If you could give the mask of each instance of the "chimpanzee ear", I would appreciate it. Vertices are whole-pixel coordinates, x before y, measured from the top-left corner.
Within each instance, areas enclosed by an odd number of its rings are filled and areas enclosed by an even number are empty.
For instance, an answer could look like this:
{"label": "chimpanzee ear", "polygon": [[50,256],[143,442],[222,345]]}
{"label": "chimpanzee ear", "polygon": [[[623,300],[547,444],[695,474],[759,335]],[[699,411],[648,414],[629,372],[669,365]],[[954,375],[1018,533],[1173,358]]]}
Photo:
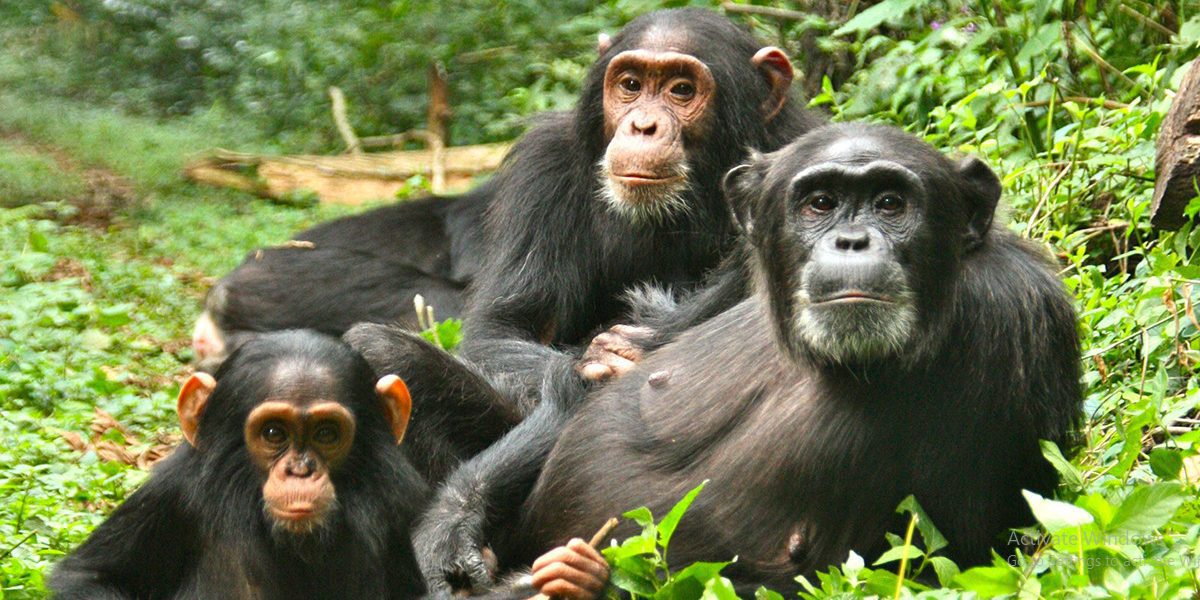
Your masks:
{"label": "chimpanzee ear", "polygon": [[996,174],[981,160],[972,157],[961,160],[957,169],[966,190],[968,211],[967,230],[964,236],[964,250],[972,251],[982,244],[992,223],[995,211],[1002,191],[1000,181]]}
{"label": "chimpanzee ear", "polygon": [[745,234],[749,234],[753,228],[753,220],[752,209],[754,193],[761,182],[761,177],[754,165],[760,160],[762,155],[756,151],[752,151],[748,162],[734,167],[725,174],[722,180],[722,191],[733,215],[735,223],[740,227]]}
{"label": "chimpanzee ear", "polygon": [[409,391],[402,379],[395,375],[386,375],[376,383],[376,391],[397,444],[402,443],[410,417],[412,403]]}
{"label": "chimpanzee ear", "polygon": [[788,100],[790,89],[794,76],[794,69],[786,53],[778,47],[769,46],[761,49],[752,57],[752,62],[755,67],[766,80],[770,89],[768,96],[760,108],[765,122],[769,122],[777,116]]}
{"label": "chimpanzee ear", "polygon": [[602,32],[597,35],[597,55],[603,55],[611,48],[612,42],[611,37],[607,34]]}
{"label": "chimpanzee ear", "polygon": [[182,386],[177,400],[177,411],[180,424],[183,434],[188,443],[196,448],[199,423],[200,419],[207,405],[207,401],[216,385],[215,379],[207,373],[197,372],[190,377]]}

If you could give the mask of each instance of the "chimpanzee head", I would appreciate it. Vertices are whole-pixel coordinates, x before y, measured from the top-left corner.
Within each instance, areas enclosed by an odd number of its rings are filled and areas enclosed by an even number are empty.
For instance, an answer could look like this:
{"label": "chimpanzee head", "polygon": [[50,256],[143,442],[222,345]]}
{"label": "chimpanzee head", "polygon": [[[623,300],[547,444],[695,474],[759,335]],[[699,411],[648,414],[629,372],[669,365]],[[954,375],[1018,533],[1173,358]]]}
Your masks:
{"label": "chimpanzee head", "polygon": [[849,365],[883,361],[892,357],[915,358],[936,348],[963,256],[984,245],[1001,189],[998,178],[984,163],[971,157],[955,164],[932,147],[894,128],[844,123],[817,129],[775,153],[753,156],[748,164],[732,168],[725,180],[726,193],[755,250],[760,283],[769,300],[778,337],[792,356]]}
{"label": "chimpanzee head", "polygon": [[703,9],[682,9],[653,12],[632,21],[614,38],[601,36],[598,46],[600,57],[588,75],[580,102],[577,138],[589,141],[590,155],[598,161],[600,195],[615,211],[635,219],[659,220],[692,208],[690,203],[702,190],[715,189],[722,172],[737,161],[746,148],[768,145],[767,127],[775,121],[795,122],[797,110],[786,106],[794,69],[785,54],[776,47],[764,47],[725,17]]}
{"label": "chimpanzee head", "polygon": [[362,464],[379,464],[370,453],[400,443],[407,425],[411,403],[405,384],[393,375],[376,381],[370,367],[359,355],[338,340],[309,331],[267,333],[242,345],[220,367],[214,377],[199,372],[183,384],[178,401],[178,414],[185,439],[214,471],[228,473],[229,498],[261,498],[261,511],[277,540],[295,544],[330,529],[337,521],[339,510],[338,490],[355,489],[352,480]]}

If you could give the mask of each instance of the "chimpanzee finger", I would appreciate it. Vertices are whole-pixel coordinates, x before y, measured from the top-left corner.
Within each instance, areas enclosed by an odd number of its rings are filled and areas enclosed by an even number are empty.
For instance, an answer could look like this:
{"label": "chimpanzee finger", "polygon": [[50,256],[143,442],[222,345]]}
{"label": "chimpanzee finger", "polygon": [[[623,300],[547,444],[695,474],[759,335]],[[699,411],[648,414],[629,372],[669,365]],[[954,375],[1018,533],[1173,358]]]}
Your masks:
{"label": "chimpanzee finger", "polygon": [[604,364],[597,362],[589,362],[579,366],[578,371],[583,378],[590,381],[604,381],[616,374],[612,368]]}

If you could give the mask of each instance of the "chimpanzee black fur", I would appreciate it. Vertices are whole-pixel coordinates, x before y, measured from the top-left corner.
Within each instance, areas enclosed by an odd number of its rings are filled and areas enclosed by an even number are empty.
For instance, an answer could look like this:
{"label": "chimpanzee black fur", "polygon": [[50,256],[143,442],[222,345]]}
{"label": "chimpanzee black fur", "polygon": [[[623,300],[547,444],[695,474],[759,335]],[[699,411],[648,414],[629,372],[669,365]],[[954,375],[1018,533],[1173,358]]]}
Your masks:
{"label": "chimpanzee black fur", "polygon": [[[547,380],[541,405],[506,437],[452,474],[417,530],[417,551],[430,586],[486,587],[496,570],[481,550],[494,550],[500,572],[525,565],[547,549],[596,530],[607,518],[644,504],[659,516],[700,481],[710,481],[671,539],[670,563],[739,559],[725,571],[742,588],[795,589],[794,576],[844,561],[850,549],[871,557],[886,548],[885,531],[900,531],[899,502],[912,493],[951,543],[945,552],[963,565],[987,561],[991,549],[1004,547],[1004,529],[1032,521],[1019,490],[1052,493],[1056,474],[1040,454],[1039,439],[1070,447],[1081,409],[1080,356],[1073,306],[1045,253],[991,222],[1001,184],[979,160],[950,161],[926,144],[893,128],[837,124],[816,130],[774,154],[757,156],[729,173],[725,187],[746,238],[753,295],[647,356],[632,372],[586,395],[568,381]],[[642,294],[641,304],[670,303],[662,294]],[[627,523],[616,536],[634,533]],[[569,421],[555,445],[549,441]]]}
{"label": "chimpanzee black fur", "polygon": [[295,235],[290,244],[251,251],[239,266],[216,283],[208,293],[194,339],[197,367],[212,372],[236,346],[262,332],[306,327],[338,337],[357,322],[401,323],[410,328],[416,325],[413,297],[420,293],[439,319],[458,317],[462,311],[466,286],[477,271],[482,258],[483,214],[492,194],[487,184],[459,197],[434,197],[397,203],[367,212],[330,221]]}
{"label": "chimpanzee black fur", "polygon": [[[148,482],[125,501],[86,541],[56,567],[48,584],[58,599],[263,598],[389,598],[408,600],[422,595],[424,587],[411,545],[410,526],[427,499],[427,486],[407,462],[381,410],[372,370],[356,353],[337,341],[312,332],[279,332],[261,335],[235,351],[215,374],[217,383],[200,418],[195,447],[185,442],[155,470]],[[337,499],[316,530],[306,534],[280,533],[264,507],[263,478],[251,462],[243,432],[249,414],[265,402],[308,395],[323,403],[340,403],[355,419],[353,444],[345,457],[329,474]]]}

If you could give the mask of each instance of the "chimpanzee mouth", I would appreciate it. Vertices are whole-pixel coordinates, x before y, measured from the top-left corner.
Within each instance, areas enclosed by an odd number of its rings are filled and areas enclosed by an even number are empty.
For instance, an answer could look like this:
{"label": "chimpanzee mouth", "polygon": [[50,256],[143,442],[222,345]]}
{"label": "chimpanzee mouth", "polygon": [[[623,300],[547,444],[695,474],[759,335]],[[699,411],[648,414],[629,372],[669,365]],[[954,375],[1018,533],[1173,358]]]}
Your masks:
{"label": "chimpanzee mouth", "polygon": [[813,300],[811,304],[848,304],[871,303],[896,304],[896,300],[891,296],[883,294],[853,290],[849,290]]}
{"label": "chimpanzee mouth", "polygon": [[665,222],[676,215],[688,212],[690,208],[688,198],[691,193],[687,164],[679,164],[667,174],[654,174],[638,172],[619,174],[610,171],[604,159],[598,165],[599,198],[606,203],[611,210],[634,221],[657,223]]}
{"label": "chimpanzee mouth", "polygon": [[629,186],[645,186],[662,185],[680,182],[684,180],[684,176],[680,175],[665,175],[637,174],[633,173],[629,174],[619,174],[613,173],[610,177],[623,184]]}

